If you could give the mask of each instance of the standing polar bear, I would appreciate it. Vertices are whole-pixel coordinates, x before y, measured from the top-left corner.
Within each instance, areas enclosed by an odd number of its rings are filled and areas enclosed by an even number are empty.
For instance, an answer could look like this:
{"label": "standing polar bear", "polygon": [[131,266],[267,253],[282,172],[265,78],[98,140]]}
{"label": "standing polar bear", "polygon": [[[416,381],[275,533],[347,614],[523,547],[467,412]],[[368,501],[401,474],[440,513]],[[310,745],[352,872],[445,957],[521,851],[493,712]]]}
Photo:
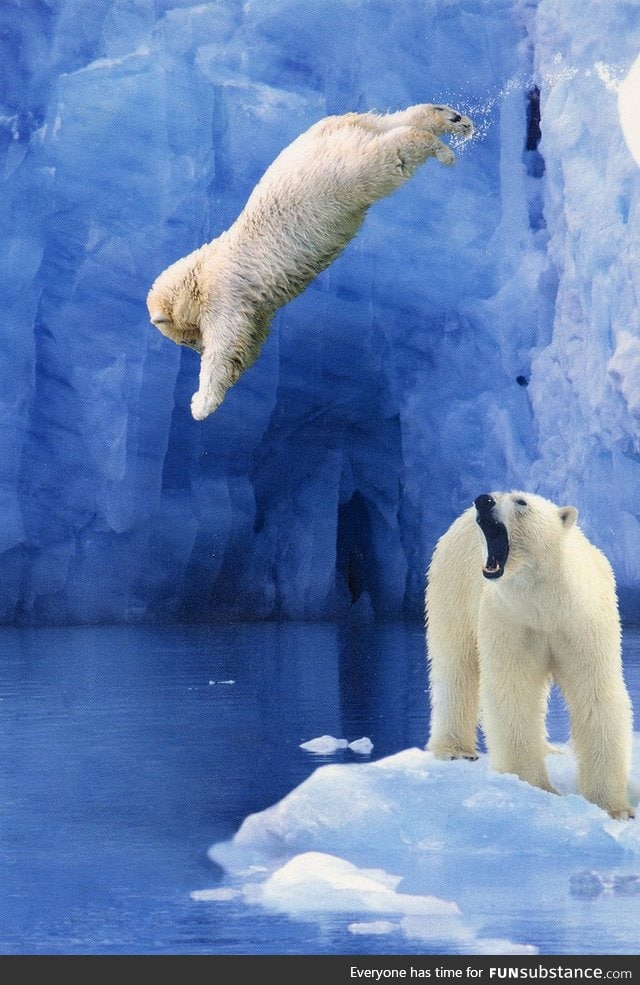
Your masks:
{"label": "standing polar bear", "polygon": [[197,350],[201,357],[199,388],[190,402],[193,418],[203,420],[219,406],[228,390],[258,356],[276,310],[301,293],[312,280],[335,260],[359,229],[370,206],[404,184],[427,159],[433,156],[444,165],[452,165],[456,158],[450,147],[438,138],[447,133],[469,138],[474,133],[471,120],[446,105],[420,104],[389,115],[347,113],[322,119],[285,148],[263,175],[234,224],[220,236],[169,266],[154,282],[146,298],[151,322],[169,339]]}
{"label": "standing polar bear", "polygon": [[545,723],[549,690],[552,679],[562,691],[569,710],[581,794],[617,819],[635,816],[628,799],[632,733],[631,705],[622,676],[621,633],[614,576],[608,561],[576,525],[577,511],[573,506],[558,507],[540,496],[517,491],[481,494],[438,541],[429,567],[425,600],[432,724],[427,748],[439,758],[476,758],[476,728],[480,720],[492,765],[497,771],[513,773],[535,786],[554,793],[544,759],[549,750]]}

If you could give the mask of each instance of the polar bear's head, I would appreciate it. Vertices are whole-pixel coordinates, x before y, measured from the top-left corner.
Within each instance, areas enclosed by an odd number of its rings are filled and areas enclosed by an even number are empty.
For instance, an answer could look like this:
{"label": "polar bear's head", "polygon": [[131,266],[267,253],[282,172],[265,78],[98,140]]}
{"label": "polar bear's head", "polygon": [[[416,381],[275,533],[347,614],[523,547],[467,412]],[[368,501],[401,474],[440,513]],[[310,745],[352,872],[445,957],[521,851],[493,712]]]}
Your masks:
{"label": "polar bear's head", "polygon": [[147,295],[147,306],[152,324],[166,337],[179,344],[187,346],[202,354],[202,340],[200,326],[202,311],[202,298],[199,283],[199,263],[201,250],[199,249],[169,266],[156,278]]}
{"label": "polar bear's head", "polygon": [[487,558],[482,570],[485,578],[496,579],[525,565],[536,567],[554,559],[558,545],[577,519],[577,509],[572,506],[558,506],[543,497],[531,493],[514,491],[485,493],[475,498],[476,521],[484,537]]}
{"label": "polar bear's head", "polygon": [[[461,114],[451,107],[444,105],[430,105],[429,108],[431,120],[425,122],[425,128],[430,130],[434,135],[455,134],[469,139],[474,134],[474,127],[472,122],[468,117]],[[424,104],[426,109],[428,104]]]}

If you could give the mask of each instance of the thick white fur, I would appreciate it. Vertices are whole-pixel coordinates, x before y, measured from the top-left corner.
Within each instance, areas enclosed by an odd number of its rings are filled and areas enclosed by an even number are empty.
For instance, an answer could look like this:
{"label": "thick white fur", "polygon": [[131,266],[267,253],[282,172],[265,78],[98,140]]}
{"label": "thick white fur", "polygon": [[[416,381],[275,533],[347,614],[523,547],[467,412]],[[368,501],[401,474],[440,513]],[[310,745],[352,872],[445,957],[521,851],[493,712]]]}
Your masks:
{"label": "thick white fur", "polygon": [[470,137],[474,130],[470,120],[449,107],[422,103],[388,115],[351,113],[322,119],[285,148],[263,175],[234,224],[217,238],[173,264],[160,274],[149,291],[147,305],[152,323],[169,339],[193,348],[201,354],[200,387],[191,400],[192,417],[203,420],[219,406],[228,390],[257,359],[276,310],[296,296],[341,253],[360,227],[371,204],[400,187],[430,156],[449,166],[455,162],[454,152],[438,138],[447,133]]}
{"label": "thick white fur", "polygon": [[513,773],[533,785],[553,793],[544,758],[549,751],[545,723],[550,682],[555,679],[569,708],[580,792],[615,818],[633,817],[628,797],[632,734],[632,709],[622,676],[621,633],[614,576],[608,561],[576,525],[577,512],[574,507],[559,507],[539,496],[521,492],[494,492],[494,514],[507,528],[511,548],[502,577],[490,581],[481,574],[487,555],[484,537],[476,522],[475,506],[464,512],[438,541],[429,567],[425,602],[432,724],[427,748],[439,758],[476,758],[476,728],[480,720],[492,765],[497,771]]}

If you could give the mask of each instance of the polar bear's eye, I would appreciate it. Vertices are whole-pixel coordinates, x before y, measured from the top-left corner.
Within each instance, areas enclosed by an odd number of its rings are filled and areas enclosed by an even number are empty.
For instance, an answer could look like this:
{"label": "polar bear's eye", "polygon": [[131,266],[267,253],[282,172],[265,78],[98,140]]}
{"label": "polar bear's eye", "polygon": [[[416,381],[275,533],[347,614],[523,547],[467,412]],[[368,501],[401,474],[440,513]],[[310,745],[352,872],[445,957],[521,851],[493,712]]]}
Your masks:
{"label": "polar bear's eye", "polygon": [[521,498],[519,498],[515,500],[516,504],[520,506],[527,506],[527,501]]}

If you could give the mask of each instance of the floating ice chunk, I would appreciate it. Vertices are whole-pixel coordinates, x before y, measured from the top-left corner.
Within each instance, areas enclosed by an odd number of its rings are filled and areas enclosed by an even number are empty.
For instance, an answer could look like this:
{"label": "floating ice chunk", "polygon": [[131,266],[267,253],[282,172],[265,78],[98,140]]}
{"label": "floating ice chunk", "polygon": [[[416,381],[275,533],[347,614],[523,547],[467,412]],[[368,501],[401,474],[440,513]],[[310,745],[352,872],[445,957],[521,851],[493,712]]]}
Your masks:
{"label": "floating ice chunk", "polygon": [[342,858],[321,852],[306,852],[294,857],[274,872],[270,878],[260,885],[251,884],[245,887],[245,893],[249,901],[259,903],[268,908],[293,914],[307,911],[335,913],[357,911],[379,913],[399,913],[404,915],[457,916],[460,912],[456,904],[434,896],[402,893],[396,890],[403,877],[392,875],[381,869],[363,869]]}
{"label": "floating ice chunk", "polygon": [[329,735],[324,735],[301,744],[300,747],[310,752],[318,754],[330,754],[340,749],[348,748],[361,755],[369,755],[373,748],[373,744],[370,739],[366,737],[350,742],[345,739],[338,739]]}
{"label": "floating ice chunk", "polygon": [[274,872],[270,878],[260,885],[249,884],[244,887],[246,901],[294,917],[306,914],[362,912],[360,913],[400,914],[400,924],[387,919],[354,922],[347,926],[350,933],[362,935],[384,935],[398,933],[405,937],[440,944],[454,944],[462,953],[521,954],[536,954],[538,949],[532,945],[515,943],[507,939],[479,939],[464,920],[457,904],[433,895],[409,894],[397,890],[403,878],[379,869],[361,868],[343,858],[320,852],[307,852],[296,856]]}
{"label": "floating ice chunk", "polygon": [[[231,841],[212,844],[208,853],[243,896],[244,902],[280,914],[312,920],[328,913],[345,914],[345,930],[359,937],[388,935],[389,940],[406,939],[437,953],[442,948],[468,954],[536,954],[539,938],[520,940],[507,915],[520,909],[524,892],[534,921],[547,919],[550,905],[565,914],[567,898],[582,902],[605,898],[611,934],[637,933],[634,910],[629,904],[640,894],[640,875],[635,859],[640,853],[640,828],[636,822],[618,822],[576,793],[576,764],[571,745],[561,744],[562,755],[548,755],[548,766],[560,797],[535,788],[512,775],[493,772],[485,752],[476,762],[436,760],[433,754],[414,747],[374,761],[323,764],[281,800],[261,812],[247,816]],[[489,899],[495,937],[481,936],[474,914],[473,899]],[[340,740],[323,735],[310,743],[332,751]],[[634,764],[640,762],[640,736],[634,735]],[[606,871],[592,868],[597,857]],[[635,767],[632,788],[639,782]]]}
{"label": "floating ice chunk", "polygon": [[354,752],[362,755],[366,755],[370,754],[373,748],[373,744],[369,738],[365,737],[348,743],[348,748]]}
{"label": "floating ice chunk", "polygon": [[346,748],[348,745],[347,739],[338,739],[330,735],[324,735],[300,744],[300,748],[318,754],[330,754],[342,748]]}

